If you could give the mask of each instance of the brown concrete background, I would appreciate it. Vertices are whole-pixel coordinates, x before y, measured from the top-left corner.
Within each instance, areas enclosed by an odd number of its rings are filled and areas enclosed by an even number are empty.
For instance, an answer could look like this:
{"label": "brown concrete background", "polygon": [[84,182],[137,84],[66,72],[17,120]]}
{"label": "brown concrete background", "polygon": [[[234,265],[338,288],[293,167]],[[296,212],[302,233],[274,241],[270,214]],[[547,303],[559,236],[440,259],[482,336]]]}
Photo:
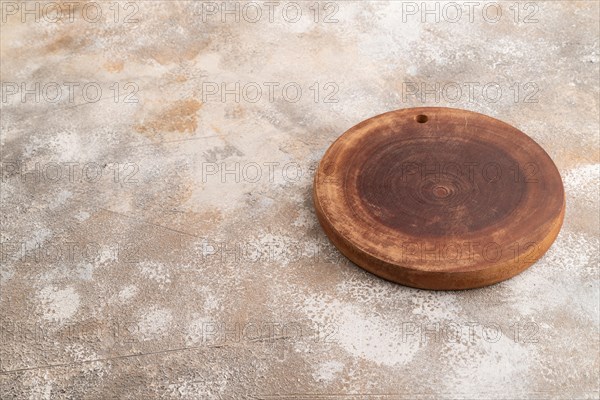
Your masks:
{"label": "brown concrete background", "polygon": [[[5,399],[273,398],[304,399],[527,398],[599,398],[598,179],[599,6],[597,1],[478,2],[470,15],[464,3],[458,16],[454,3],[427,2],[434,14],[421,15],[421,2],[279,2],[270,20],[268,4],[228,2],[229,9],[241,8],[221,21],[221,2],[153,1],[62,4],[62,19],[48,3],[27,2],[32,14],[24,13],[24,3],[2,1],[1,50],[2,261],[0,288],[0,398]],[[328,242],[316,221],[311,201],[312,177],[316,164],[332,140],[360,120],[389,110],[422,105],[459,107],[487,114],[514,125],[535,139],[554,159],[566,184],[567,208],[564,226],[555,244],[539,262],[516,278],[484,289],[460,292],[433,292],[410,289],[380,280],[345,260]],[[232,90],[222,98],[221,84]]]}

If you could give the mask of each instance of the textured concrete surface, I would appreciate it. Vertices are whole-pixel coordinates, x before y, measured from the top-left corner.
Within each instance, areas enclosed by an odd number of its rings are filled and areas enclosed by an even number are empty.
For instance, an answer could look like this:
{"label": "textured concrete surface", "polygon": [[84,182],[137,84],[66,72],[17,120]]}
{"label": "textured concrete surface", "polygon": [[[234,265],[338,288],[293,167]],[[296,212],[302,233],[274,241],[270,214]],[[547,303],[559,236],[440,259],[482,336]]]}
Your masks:
{"label": "textured concrete surface", "polygon": [[[428,3],[425,15],[422,2],[342,2],[216,3],[177,1],[23,3],[2,1],[1,49],[2,251],[0,306],[0,395],[1,399],[278,398],[298,399],[539,398],[599,398],[599,192],[599,4],[595,1]],[[424,105],[450,106],[481,112],[515,125],[540,143],[555,161],[563,177],[567,196],[566,222],[555,244],[539,262],[514,279],[483,289],[460,292],[434,292],[411,289],[380,280],[345,260],[328,242],[317,223],[311,202],[312,175],[317,162],[334,138],[363,119],[393,109]]]}

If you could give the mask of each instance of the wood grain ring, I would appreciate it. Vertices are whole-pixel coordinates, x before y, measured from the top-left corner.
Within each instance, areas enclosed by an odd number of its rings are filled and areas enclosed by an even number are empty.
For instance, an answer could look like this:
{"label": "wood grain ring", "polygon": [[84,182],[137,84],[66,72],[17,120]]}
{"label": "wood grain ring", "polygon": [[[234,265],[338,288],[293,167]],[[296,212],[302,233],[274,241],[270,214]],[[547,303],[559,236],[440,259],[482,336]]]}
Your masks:
{"label": "wood grain ring", "polygon": [[512,277],[531,265],[545,253],[557,236],[562,224],[565,210],[565,196],[560,174],[547,153],[534,141],[516,128],[488,116],[464,110],[435,107],[424,107],[393,111],[368,119],[351,128],[336,140],[326,152],[316,172],[313,195],[318,219],[328,237],[345,256],[363,268],[383,278],[408,286],[427,289],[450,290],[474,288],[489,285]]}

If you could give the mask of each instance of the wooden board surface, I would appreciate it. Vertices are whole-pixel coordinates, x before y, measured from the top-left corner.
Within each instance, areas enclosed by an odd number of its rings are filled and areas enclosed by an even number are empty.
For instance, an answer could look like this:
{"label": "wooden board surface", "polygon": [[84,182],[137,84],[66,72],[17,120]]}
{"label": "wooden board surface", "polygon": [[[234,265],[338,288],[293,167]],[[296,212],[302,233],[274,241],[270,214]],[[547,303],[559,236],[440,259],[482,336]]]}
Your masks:
{"label": "wooden board surface", "polygon": [[426,107],[399,110],[383,114],[364,121],[347,131],[332,144],[319,164],[314,183],[314,202],[319,220],[328,237],[343,254],[363,268],[383,278],[412,287],[443,290],[475,288],[492,284],[509,278],[524,270],[545,253],[555,239],[561,227],[565,209],[564,189],[559,172],[547,153],[534,141],[516,128],[485,115],[458,109]]}

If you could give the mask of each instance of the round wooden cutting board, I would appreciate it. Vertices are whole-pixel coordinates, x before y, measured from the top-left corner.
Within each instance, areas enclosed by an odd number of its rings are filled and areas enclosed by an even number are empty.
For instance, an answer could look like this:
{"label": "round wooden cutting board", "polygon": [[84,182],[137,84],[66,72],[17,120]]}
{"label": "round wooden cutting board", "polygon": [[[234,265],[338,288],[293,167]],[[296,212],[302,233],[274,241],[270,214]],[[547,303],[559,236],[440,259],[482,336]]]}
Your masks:
{"label": "round wooden cutting board", "polygon": [[524,270],[544,254],[558,235],[565,213],[565,197],[561,177],[552,160],[536,142],[514,127],[485,115],[458,109],[425,107],[393,111],[363,121],[346,132],[333,143],[320,162],[315,178],[314,201],[319,220],[328,237],[345,256],[363,268],[381,277],[404,285],[427,289],[451,290],[481,287],[507,279]]}

